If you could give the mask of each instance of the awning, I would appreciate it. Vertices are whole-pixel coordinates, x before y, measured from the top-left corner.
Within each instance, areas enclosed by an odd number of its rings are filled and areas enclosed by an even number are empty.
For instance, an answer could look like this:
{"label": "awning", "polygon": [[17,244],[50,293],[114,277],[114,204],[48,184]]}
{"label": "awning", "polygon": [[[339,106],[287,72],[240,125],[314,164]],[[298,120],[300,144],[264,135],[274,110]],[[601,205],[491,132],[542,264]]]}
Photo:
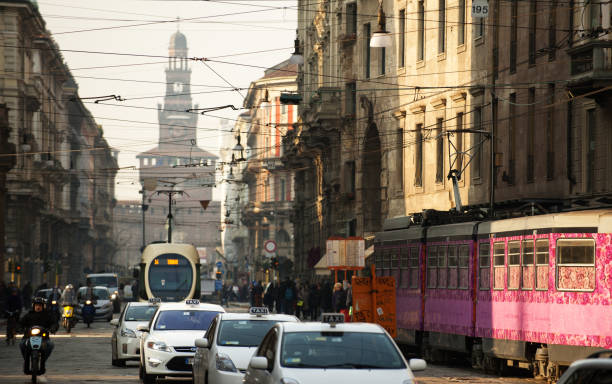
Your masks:
{"label": "awning", "polygon": [[327,276],[331,274],[331,272],[328,268],[327,257],[326,253],[317,263],[314,267],[316,275]]}
{"label": "awning", "polygon": [[366,249],[364,253],[364,259],[366,259],[374,253],[374,245],[372,245]]}

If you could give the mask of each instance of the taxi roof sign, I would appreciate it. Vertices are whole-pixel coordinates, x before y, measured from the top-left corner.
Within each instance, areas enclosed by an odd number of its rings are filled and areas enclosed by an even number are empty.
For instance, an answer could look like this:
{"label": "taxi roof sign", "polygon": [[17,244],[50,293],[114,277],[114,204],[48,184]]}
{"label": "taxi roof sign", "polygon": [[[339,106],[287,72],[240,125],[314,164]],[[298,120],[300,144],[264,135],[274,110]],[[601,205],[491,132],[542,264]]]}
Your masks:
{"label": "taxi roof sign", "polygon": [[153,298],[149,298],[148,301],[151,304],[160,304],[161,302],[161,298],[155,297],[151,297]]}
{"label": "taxi roof sign", "polygon": [[258,317],[264,315],[268,315],[269,313],[269,311],[267,307],[251,307],[249,310],[249,314],[253,315],[257,315]]}
{"label": "taxi roof sign", "polygon": [[344,323],[345,318],[343,314],[341,313],[323,313],[322,316],[322,322],[325,323],[329,323],[332,327],[336,325],[334,324],[340,323]]}
{"label": "taxi roof sign", "polygon": [[197,299],[188,299],[185,301],[186,305],[199,305],[200,303],[201,302]]}

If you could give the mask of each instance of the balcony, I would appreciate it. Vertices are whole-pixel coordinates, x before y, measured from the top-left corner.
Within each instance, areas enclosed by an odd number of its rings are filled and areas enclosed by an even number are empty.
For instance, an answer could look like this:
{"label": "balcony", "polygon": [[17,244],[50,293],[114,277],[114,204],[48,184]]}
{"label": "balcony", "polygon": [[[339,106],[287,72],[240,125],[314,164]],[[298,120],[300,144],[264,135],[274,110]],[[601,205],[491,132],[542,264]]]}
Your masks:
{"label": "balcony", "polygon": [[[571,78],[567,88],[576,95],[581,95],[593,92],[595,98],[611,94],[612,78],[612,40],[593,39],[582,45],[571,48],[568,53],[571,57]],[[596,92],[605,88],[605,92]]]}
{"label": "balcony", "polygon": [[342,95],[340,89],[333,87],[320,87],[317,91],[315,96],[310,100],[313,105],[313,113],[315,121],[321,122],[332,120],[340,120],[342,109]]}

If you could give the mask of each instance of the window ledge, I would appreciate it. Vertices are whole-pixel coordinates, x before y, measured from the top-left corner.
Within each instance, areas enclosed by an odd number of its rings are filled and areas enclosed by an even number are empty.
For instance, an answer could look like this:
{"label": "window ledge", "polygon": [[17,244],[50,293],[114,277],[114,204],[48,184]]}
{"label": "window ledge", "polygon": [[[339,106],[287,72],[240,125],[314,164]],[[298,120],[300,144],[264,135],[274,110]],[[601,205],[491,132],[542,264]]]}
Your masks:
{"label": "window ledge", "polygon": [[416,69],[419,69],[425,67],[425,60],[420,60],[416,62]]}
{"label": "window ledge", "polygon": [[446,58],[446,52],[440,52],[442,53],[438,53],[437,58],[438,63],[440,61],[444,61]]}
{"label": "window ledge", "polygon": [[484,36],[480,35],[482,36],[475,37],[474,40],[474,46],[478,46],[484,44]]}
{"label": "window ledge", "polygon": [[458,55],[460,53],[466,52],[467,48],[466,44],[464,43],[457,46],[457,51]]}

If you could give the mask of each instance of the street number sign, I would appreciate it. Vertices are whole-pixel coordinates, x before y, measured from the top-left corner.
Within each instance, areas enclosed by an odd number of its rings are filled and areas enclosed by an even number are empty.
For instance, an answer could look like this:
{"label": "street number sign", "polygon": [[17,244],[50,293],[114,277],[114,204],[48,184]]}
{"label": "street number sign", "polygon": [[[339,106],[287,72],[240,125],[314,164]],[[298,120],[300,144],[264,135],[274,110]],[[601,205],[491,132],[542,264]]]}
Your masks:
{"label": "street number sign", "polygon": [[473,0],[472,3],[472,18],[484,18],[488,17],[489,9],[488,0]]}

